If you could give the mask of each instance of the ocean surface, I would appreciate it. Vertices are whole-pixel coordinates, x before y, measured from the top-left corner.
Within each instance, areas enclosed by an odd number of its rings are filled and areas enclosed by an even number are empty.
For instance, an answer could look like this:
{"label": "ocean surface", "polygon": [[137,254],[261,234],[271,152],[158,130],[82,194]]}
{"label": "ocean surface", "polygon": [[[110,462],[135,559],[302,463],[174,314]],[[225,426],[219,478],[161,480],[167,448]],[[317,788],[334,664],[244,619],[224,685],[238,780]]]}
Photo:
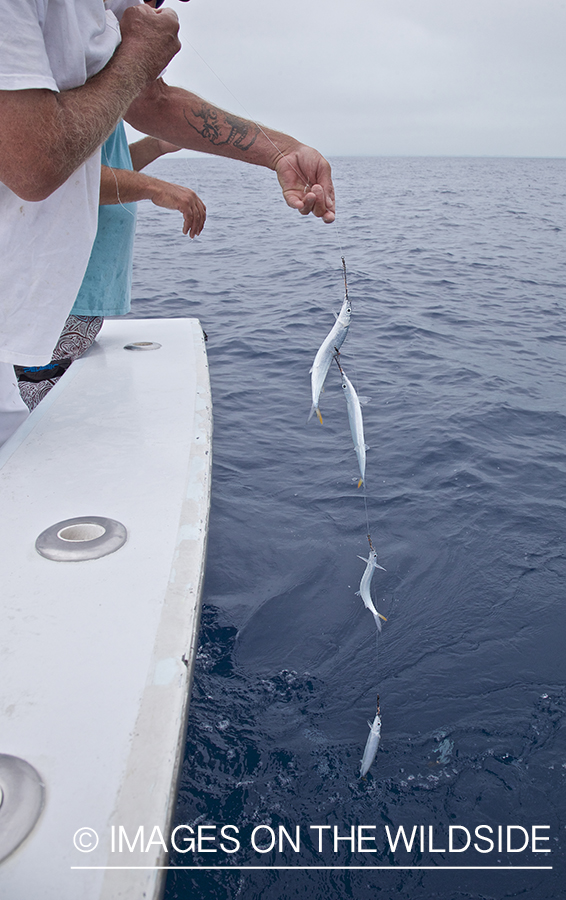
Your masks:
{"label": "ocean surface", "polygon": [[[566,160],[334,158],[338,223],[329,226],[286,209],[272,172],[220,159],[164,159],[147,171],[195,188],[208,207],[204,234],[192,243],[181,234],[181,215],[140,203],[133,292],[134,316],[197,316],[206,332],[214,406],[214,461],[210,533],[199,647],[175,823],[202,830],[200,852],[182,841],[171,859],[169,871],[165,900],[331,900],[336,899],[551,900],[566,897],[565,833],[566,431]],[[341,255],[347,262],[352,321],[341,361],[359,393],[372,398],[364,408],[367,454],[367,519],[338,371],[330,371],[320,404],[325,424],[307,420],[311,404],[309,369],[343,299]],[[378,640],[372,616],[356,595],[368,550],[367,523],[382,566],[371,583],[375,602],[387,621]],[[383,738],[369,774],[361,780],[358,769],[379,693]],[[386,828],[394,839],[402,825],[413,846],[391,849]]]}

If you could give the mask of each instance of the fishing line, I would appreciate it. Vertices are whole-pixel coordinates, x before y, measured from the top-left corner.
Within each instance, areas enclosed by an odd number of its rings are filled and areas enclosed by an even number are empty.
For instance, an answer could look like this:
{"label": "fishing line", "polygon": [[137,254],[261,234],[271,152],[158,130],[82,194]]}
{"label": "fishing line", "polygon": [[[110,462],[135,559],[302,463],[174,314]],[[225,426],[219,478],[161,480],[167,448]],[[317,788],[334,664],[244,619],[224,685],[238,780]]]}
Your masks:
{"label": "fishing line", "polygon": [[[242,102],[225,83],[199,52],[189,41],[185,41],[242,109],[247,117],[259,130],[268,142],[288,164],[303,184],[305,194],[311,187],[309,182],[293,165],[261,126],[250,114]],[[368,559],[371,558],[371,551],[375,552],[373,547],[370,529],[366,481],[364,471],[363,486],[363,494],[367,534],[369,549]],[[336,233],[342,262],[346,301],[349,300],[345,258],[342,246],[342,239],[341,228],[335,220]],[[378,641],[379,631],[376,631],[376,670],[378,661]],[[335,359],[342,372],[339,360],[339,352],[337,349]],[[353,355],[353,366],[356,373],[355,359]],[[378,700],[378,715],[379,713],[379,698]]]}
{"label": "fishing line", "polygon": [[[366,533],[369,546],[368,559],[368,564],[372,557],[372,553],[375,554],[375,561],[377,561],[377,553],[373,545],[370,526],[367,493],[367,483],[364,469],[363,486],[363,496],[366,525]],[[377,628],[375,635],[375,676],[377,681],[379,681],[379,639],[381,628]],[[349,298],[346,263],[343,251],[341,258],[342,264],[345,295],[346,302],[350,303]],[[337,350],[335,360],[342,375],[345,376],[339,359],[341,353]],[[358,381],[357,376],[357,368],[355,360],[355,352],[352,355],[352,363],[355,375],[355,380]],[[370,722],[370,733],[364,752],[364,756],[372,738],[373,728]],[[379,731],[381,727],[379,697],[378,693],[377,710],[377,716],[379,719]],[[341,251],[342,249],[339,232],[337,234]],[[365,443],[365,429],[363,439]],[[377,748],[377,744],[374,752],[375,755]]]}
{"label": "fishing line", "polygon": [[114,167],[108,162],[108,156],[106,148],[103,143],[101,152],[101,156],[104,155],[106,159],[102,164],[106,166],[112,173],[115,182],[116,188],[116,192],[119,205],[134,218],[136,218],[135,214],[122,202],[120,195],[118,179]]}
{"label": "fishing line", "polygon": [[[372,544],[371,537],[367,497],[367,486],[364,472],[363,487],[363,494],[366,522],[366,532],[368,539],[370,549],[374,549]],[[346,263],[343,252],[341,256],[345,294],[346,299],[349,301]],[[355,361],[355,353],[352,356],[352,362],[354,370],[354,377],[358,386],[359,381],[357,377],[357,367]],[[338,357],[336,360],[341,373],[343,372],[342,368],[338,359]],[[339,239],[340,246],[341,250],[341,244]],[[340,355],[338,352],[337,357]]]}

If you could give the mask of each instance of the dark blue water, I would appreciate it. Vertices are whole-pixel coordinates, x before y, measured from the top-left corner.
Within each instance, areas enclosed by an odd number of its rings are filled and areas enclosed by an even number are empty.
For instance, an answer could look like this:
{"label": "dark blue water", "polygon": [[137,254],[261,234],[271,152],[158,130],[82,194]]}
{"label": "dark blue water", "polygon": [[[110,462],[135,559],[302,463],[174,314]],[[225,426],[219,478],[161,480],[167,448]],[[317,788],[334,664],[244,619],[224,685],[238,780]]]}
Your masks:
{"label": "dark blue water", "polygon": [[[176,214],[141,205],[134,284],[135,316],[198,316],[207,334],[214,407],[214,464],[210,538],[200,641],[175,825],[217,825],[203,851],[173,854],[172,865],[232,866],[229,870],[170,871],[166,900],[368,898],[542,900],[564,897],[565,745],[566,407],[566,160],[345,158],[333,160],[340,226],[327,226],[287,211],[271,173],[223,160],[162,160],[152,172],[194,187],[208,206],[208,222],[201,238],[190,245]],[[372,398],[365,408],[368,513],[373,542],[387,571],[374,575],[373,594],[387,621],[377,646],[374,622],[356,594],[367,553],[366,516],[338,373],[331,370],[321,405],[325,425],[306,421],[310,406],[309,366],[342,301],[341,253],[347,260],[353,317],[341,361],[360,392]],[[478,826],[522,826],[512,832],[514,849],[539,825],[549,853],[500,849],[482,853],[472,847]],[[367,779],[358,779],[359,765],[379,691],[383,725],[381,746]],[[252,829],[263,825],[301,835],[297,853],[289,844],[262,855],[251,847]],[[385,828],[424,826],[425,844],[390,852]],[[374,839],[371,854],[332,839],[361,824]],[[469,850],[449,853],[448,826],[459,825],[473,833]],[[220,849],[219,829],[229,824],[239,828],[240,849],[233,854]],[[313,825],[328,825],[320,853]],[[281,870],[275,866],[322,866],[347,868]],[[450,869],[446,866],[499,867],[500,871]],[[508,871],[505,866],[554,866]],[[256,832],[264,847],[270,831]]]}

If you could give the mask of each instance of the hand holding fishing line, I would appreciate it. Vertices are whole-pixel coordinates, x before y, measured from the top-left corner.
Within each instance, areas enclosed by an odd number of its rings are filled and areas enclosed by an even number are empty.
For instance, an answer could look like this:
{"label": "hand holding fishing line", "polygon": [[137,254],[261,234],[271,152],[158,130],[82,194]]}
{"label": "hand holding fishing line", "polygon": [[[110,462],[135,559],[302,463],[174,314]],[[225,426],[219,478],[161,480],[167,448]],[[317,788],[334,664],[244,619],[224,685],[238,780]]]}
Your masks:
{"label": "hand holding fishing line", "polygon": [[274,166],[286,203],[292,208],[297,209],[303,216],[312,213],[316,217],[322,218],[325,223],[332,223],[335,218],[335,201],[330,164],[318,151],[306,145],[299,145],[298,149],[288,153],[281,153]]}
{"label": "hand holding fishing line", "polygon": [[[327,223],[335,221],[335,198],[330,163],[315,149],[297,141],[290,136],[261,126],[250,114],[244,105],[192,43],[184,37],[185,42],[244,111],[248,117],[247,122],[222,110],[205,104],[198,98],[202,108],[195,114],[203,119],[204,127],[188,118],[184,108],[183,113],[188,125],[203,136],[213,145],[192,148],[223,155],[266,166],[275,170],[287,205],[305,215],[312,213]],[[256,135],[250,134],[250,125],[256,130]],[[226,133],[221,138],[222,122]],[[262,140],[257,140],[257,134],[262,134]]]}

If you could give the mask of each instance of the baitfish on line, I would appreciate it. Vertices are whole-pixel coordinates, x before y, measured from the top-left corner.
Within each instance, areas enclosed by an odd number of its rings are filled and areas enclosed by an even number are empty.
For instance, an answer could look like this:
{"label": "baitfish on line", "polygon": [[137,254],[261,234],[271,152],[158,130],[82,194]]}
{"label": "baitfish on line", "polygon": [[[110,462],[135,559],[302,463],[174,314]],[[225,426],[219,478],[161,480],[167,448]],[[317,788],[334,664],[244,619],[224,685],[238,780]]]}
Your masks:
{"label": "baitfish on line", "polygon": [[373,722],[367,721],[370,728],[370,733],[367,740],[361,762],[360,771],[360,778],[366,775],[374,760],[378,749],[381,732],[381,720],[380,715],[379,694],[377,697],[377,711]]}
{"label": "baitfish on line", "polygon": [[357,557],[367,563],[366,568],[362,576],[360,584],[360,590],[356,592],[356,596],[361,596],[366,608],[372,612],[378,631],[381,632],[382,628],[380,620],[387,621],[385,617],[378,613],[371,598],[370,587],[371,582],[375,569],[379,569],[386,571],[382,566],[377,563],[377,554],[373,547],[370,546],[369,556],[367,560],[361,556]]}
{"label": "baitfish on line", "polygon": [[308,418],[309,422],[315,412],[322,425],[322,418],[319,408],[319,400],[326,377],[333,358],[343,344],[349,329],[351,314],[351,304],[346,293],[341,309],[331,330],[322,343],[315,357],[311,370],[312,407]]}
{"label": "baitfish on line", "polygon": [[358,461],[360,473],[360,478],[358,482],[358,489],[364,483],[365,479],[366,457],[366,451],[368,448],[365,442],[364,435],[363,420],[361,408],[361,400],[358,396],[352,384],[346,375],[336,357],[342,377],[342,386],[346,400],[348,415],[353,442]]}

